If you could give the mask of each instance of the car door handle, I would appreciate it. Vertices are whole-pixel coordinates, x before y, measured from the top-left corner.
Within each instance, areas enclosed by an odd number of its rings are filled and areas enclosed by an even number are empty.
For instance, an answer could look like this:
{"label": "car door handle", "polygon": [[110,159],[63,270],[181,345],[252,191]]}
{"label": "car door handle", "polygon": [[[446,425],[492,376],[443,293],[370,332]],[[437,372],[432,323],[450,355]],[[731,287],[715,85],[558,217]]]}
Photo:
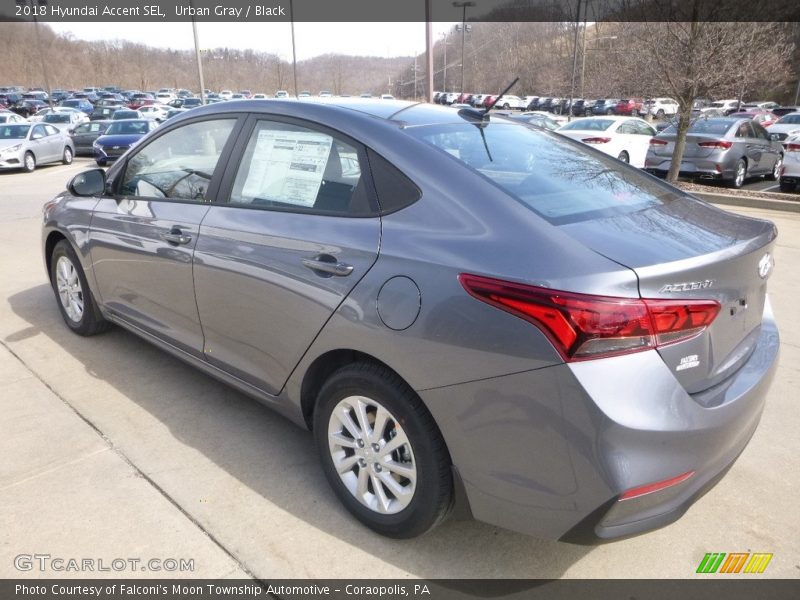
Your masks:
{"label": "car door handle", "polygon": [[169,243],[185,245],[191,242],[193,236],[183,233],[178,227],[174,227],[167,233],[162,233],[160,237]]}
{"label": "car door handle", "polygon": [[311,259],[305,258],[301,261],[304,266],[312,270],[323,273],[336,276],[347,276],[351,274],[354,268],[353,266],[336,261],[335,257],[323,254]]}

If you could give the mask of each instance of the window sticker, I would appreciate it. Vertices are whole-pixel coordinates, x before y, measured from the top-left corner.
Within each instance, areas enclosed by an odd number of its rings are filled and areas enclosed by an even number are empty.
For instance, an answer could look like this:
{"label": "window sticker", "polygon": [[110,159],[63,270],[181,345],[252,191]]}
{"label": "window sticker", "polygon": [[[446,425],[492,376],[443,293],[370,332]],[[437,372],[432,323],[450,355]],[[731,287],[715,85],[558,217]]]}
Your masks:
{"label": "window sticker", "polygon": [[316,200],[330,153],[333,140],[331,136],[311,131],[283,131],[263,129],[259,131],[248,175],[242,190],[242,196],[252,198],[262,198],[274,201],[312,208]]}

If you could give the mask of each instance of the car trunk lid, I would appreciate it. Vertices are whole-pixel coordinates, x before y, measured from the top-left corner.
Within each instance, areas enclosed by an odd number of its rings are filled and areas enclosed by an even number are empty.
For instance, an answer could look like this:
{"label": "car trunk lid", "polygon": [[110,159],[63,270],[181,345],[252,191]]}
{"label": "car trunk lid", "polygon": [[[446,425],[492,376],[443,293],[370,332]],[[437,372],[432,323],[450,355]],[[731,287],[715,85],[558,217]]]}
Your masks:
{"label": "car trunk lid", "polygon": [[772,252],[776,231],[771,222],[734,215],[687,197],[677,197],[658,206],[627,214],[565,225],[561,228],[575,239],[596,252],[633,270],[638,278],[642,298],[716,300],[722,307],[713,323],[699,335],[688,340],[660,347],[658,351],[675,376],[690,393],[698,392],[717,384],[737,369],[749,357],[757,339],[765,303],[767,279],[773,265]]}

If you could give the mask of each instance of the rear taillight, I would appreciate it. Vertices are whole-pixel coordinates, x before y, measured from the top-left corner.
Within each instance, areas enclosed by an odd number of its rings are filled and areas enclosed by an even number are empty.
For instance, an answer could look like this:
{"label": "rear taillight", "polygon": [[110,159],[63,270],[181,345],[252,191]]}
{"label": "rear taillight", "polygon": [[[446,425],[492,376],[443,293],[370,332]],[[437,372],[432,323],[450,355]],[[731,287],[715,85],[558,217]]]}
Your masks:
{"label": "rear taillight", "polygon": [[604,137],[591,137],[587,138],[583,138],[581,141],[588,144],[602,144],[610,142],[612,138]]}
{"label": "rear taillight", "polygon": [[467,292],[475,298],[528,321],[538,327],[550,340],[565,360],[570,361],[636,352],[685,340],[697,335],[710,325],[720,310],[720,304],[711,300],[665,300],[635,299],[577,294],[462,273],[458,279]]}
{"label": "rear taillight", "polygon": [[786,152],[800,152],[800,143],[788,143],[783,145]]}
{"label": "rear taillight", "polygon": [[649,142],[650,146],[666,146],[668,142],[655,138],[651,138]]}
{"label": "rear taillight", "polygon": [[726,150],[732,148],[732,142],[726,141],[707,141],[698,143],[698,147],[699,146],[703,148],[720,149],[724,149]]}

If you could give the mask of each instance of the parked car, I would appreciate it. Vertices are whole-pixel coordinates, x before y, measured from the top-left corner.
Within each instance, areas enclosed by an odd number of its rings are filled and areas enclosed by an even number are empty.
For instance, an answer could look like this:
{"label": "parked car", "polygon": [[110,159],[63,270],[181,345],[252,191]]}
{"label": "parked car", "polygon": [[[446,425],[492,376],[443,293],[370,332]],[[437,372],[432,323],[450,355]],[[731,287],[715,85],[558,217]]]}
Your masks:
{"label": "parked car", "polygon": [[284,90],[277,90],[275,94],[275,98],[288,98],[289,96],[288,92]]}
{"label": "parked car", "polygon": [[70,111],[68,112],[54,112],[44,116],[42,122],[47,123],[60,130],[67,131],[76,126],[86,121],[85,113]]}
{"label": "parked car", "polygon": [[380,97],[380,99],[385,100],[393,100],[395,99],[393,95],[389,94],[382,94]]}
{"label": "parked car", "polygon": [[573,103],[571,112],[575,116],[589,116],[591,107],[595,101],[593,100],[580,99],[576,99]]}
{"label": "parked car", "polygon": [[30,173],[39,165],[55,162],[61,162],[68,165],[72,163],[74,154],[74,148],[71,140],[66,131],[62,131],[49,124],[43,123],[17,123],[0,125],[0,170],[11,170],[20,169]]}
{"label": "parked car", "polygon": [[0,124],[20,124],[29,122],[28,120],[21,116],[17,114],[10,111],[0,111]]}
{"label": "parked car", "polygon": [[[771,179],[778,179],[783,156],[783,149],[780,142],[773,140],[765,129],[750,119],[724,117],[722,118],[698,119],[689,127],[680,170],[681,175],[694,178],[722,180],[732,187],[740,188],[748,177],[764,175]],[[676,127],[669,127],[651,140],[646,161],[646,171],[664,176],[670,168],[676,137]]]}
{"label": "parked car", "polygon": [[614,108],[614,114],[637,117],[644,114],[643,106],[644,100],[641,98],[631,98],[629,99],[621,99]]}
{"label": "parked car", "polygon": [[89,116],[90,120],[108,120],[113,119],[114,114],[119,111],[131,111],[126,106],[121,105],[117,106],[96,106]]}
{"label": "parked car", "polygon": [[333,97],[333,93],[327,90],[324,90],[319,92],[318,96],[321,98],[328,98]]}
{"label": "parked car", "polygon": [[731,113],[730,116],[738,118],[750,118],[755,122],[766,128],[776,122],[778,118],[774,114],[767,110],[757,109],[750,109],[750,110]]}
{"label": "parked car", "polygon": [[[725,100],[721,100],[712,102],[708,108],[720,110],[727,116],[739,110],[741,104],[739,100],[735,99],[729,99]],[[702,109],[701,112],[705,112]]]}
{"label": "parked car", "polygon": [[266,99],[270,98],[270,96],[264,93],[256,93],[253,95],[253,99]]}
{"label": "parked car", "polygon": [[63,100],[59,106],[67,108],[72,108],[84,112],[88,117],[94,110],[94,105],[86,99],[72,98],[68,98],[70,99]]}
{"label": "parked car", "polygon": [[537,116],[546,117],[550,120],[555,122],[559,127],[569,122],[569,118],[567,116],[554,114],[544,111],[525,111],[519,116],[524,117],[539,118]]}
{"label": "parked car", "polygon": [[147,105],[143,106],[138,109],[144,118],[153,120],[160,122],[166,120],[169,108],[165,105],[154,104],[152,105]]}
{"label": "parked car", "polygon": [[677,101],[671,98],[660,97],[662,98],[654,98],[645,100],[643,104],[642,111],[645,115],[649,114],[659,119],[666,117],[672,116],[677,114],[679,109],[679,105]]}
{"label": "parked car", "polygon": [[[81,172],[43,212],[42,249],[56,302],[68,330],[88,337],[116,323],[201,370],[261,400],[313,433],[325,477],[337,496],[358,521],[384,535],[402,539],[419,535],[441,522],[453,507],[492,525],[564,541],[597,542],[641,533],[673,522],[723,476],[754,434],[776,366],[780,339],[766,296],[777,232],[772,222],[722,211],[614,159],[552,132],[474,113],[407,103],[394,122],[380,102],[351,111],[345,103],[255,101],[201,107],[164,124],[107,170]],[[303,162],[302,176],[280,167],[289,160]]]}
{"label": "parked car", "polygon": [[797,191],[797,186],[800,181],[800,131],[791,134],[786,138],[783,144],[784,152],[784,159],[781,167],[779,179],[779,187],[782,192],[793,192]]}
{"label": "parked car", "polygon": [[202,99],[193,97],[189,97],[187,98],[183,98],[183,103],[179,108],[189,109],[197,107],[202,105]]}
{"label": "parked car", "polygon": [[120,157],[132,146],[148,133],[156,128],[158,124],[154,119],[146,119],[112,121],[102,136],[98,137],[93,144],[94,155],[97,166],[104,166],[109,162],[113,161]]}
{"label": "parked car", "polygon": [[592,107],[592,115],[613,115],[620,100],[617,98],[608,98],[606,99],[596,100],[594,105]]}
{"label": "parked car", "polygon": [[137,110],[143,106],[155,104],[156,102],[154,98],[151,94],[147,93],[139,93],[133,95],[130,100],[128,104],[128,108],[133,110]]}
{"label": "parked car", "polygon": [[772,109],[773,114],[779,117],[781,117],[794,112],[800,112],[800,106],[781,106]]}
{"label": "parked car", "polygon": [[549,115],[545,113],[533,112],[526,112],[521,114],[513,115],[510,118],[553,131],[559,128],[562,125],[553,118],[554,115]]}
{"label": "parked car", "polygon": [[94,156],[93,144],[106,130],[111,121],[92,121],[79,124],[69,131],[69,134],[72,139],[75,155],[87,155]]}
{"label": "parked car", "polygon": [[305,90],[298,92],[298,98],[309,98],[312,96],[311,95],[310,91],[306,90]]}
{"label": "parked car", "polygon": [[644,167],[650,140],[656,134],[656,130],[644,120],[632,117],[610,116],[578,118],[560,127],[557,133],[592,146],[598,150],[636,167]]}
{"label": "parked car", "polygon": [[32,116],[40,110],[48,106],[46,103],[40,100],[26,99],[22,99],[9,107],[10,110],[23,117],[27,118]]}
{"label": "parked car", "polygon": [[800,112],[796,112],[787,114],[781,117],[775,122],[766,128],[769,133],[776,135],[778,140],[782,141],[794,133],[800,133]]}
{"label": "parked car", "polygon": [[68,113],[70,112],[78,114],[83,121],[88,120],[86,114],[79,110],[69,107],[56,106],[54,107],[50,107],[44,108],[28,118],[28,122],[42,122],[46,116],[50,114],[63,112]]}
{"label": "parked car", "polygon": [[523,99],[518,96],[514,95],[503,95],[500,99],[499,106],[496,107],[506,110],[514,109],[515,110],[523,110],[523,111],[527,108],[527,104]]}

